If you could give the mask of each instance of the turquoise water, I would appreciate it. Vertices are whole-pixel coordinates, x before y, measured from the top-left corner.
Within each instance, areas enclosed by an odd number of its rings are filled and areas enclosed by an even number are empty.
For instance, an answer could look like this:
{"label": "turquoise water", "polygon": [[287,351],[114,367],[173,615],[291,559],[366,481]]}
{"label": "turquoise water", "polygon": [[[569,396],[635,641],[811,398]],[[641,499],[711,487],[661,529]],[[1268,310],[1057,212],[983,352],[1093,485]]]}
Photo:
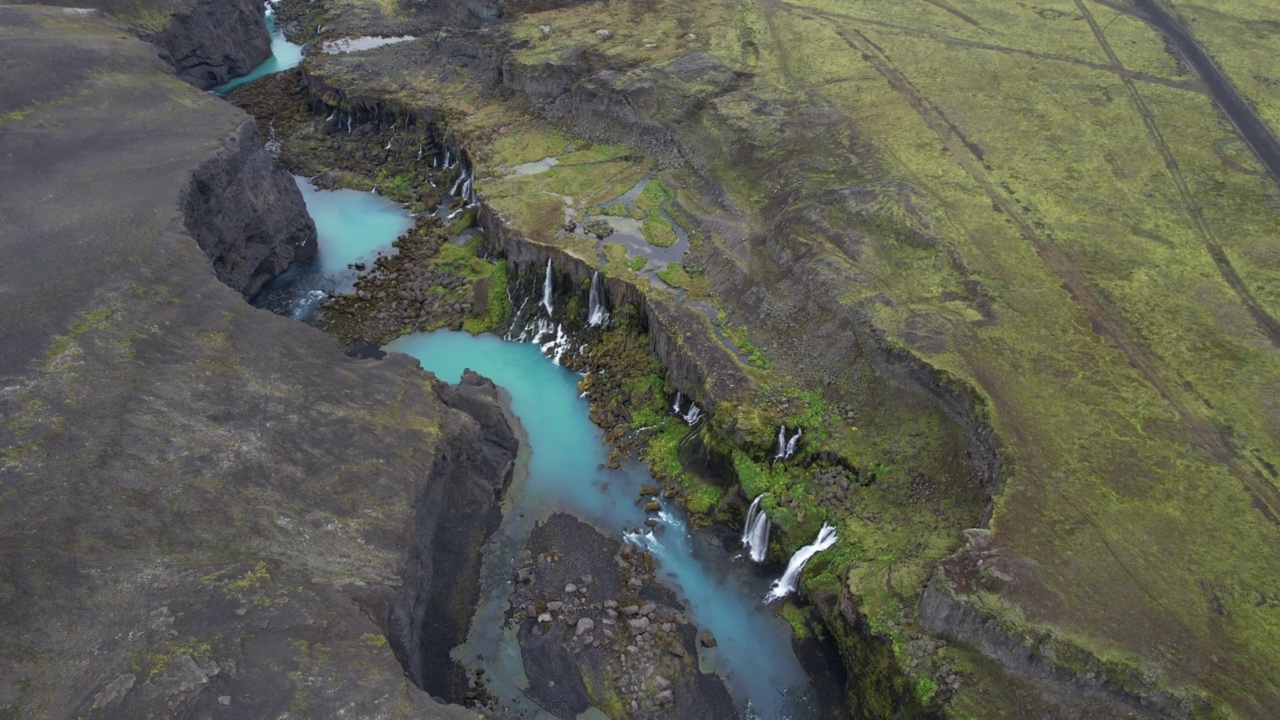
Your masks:
{"label": "turquoise water", "polygon": [[214,88],[213,92],[222,95],[234,88],[274,73],[293,68],[303,61],[303,47],[287,40],[281,30],[276,26],[274,4],[267,2],[265,20],[270,37],[272,55],[248,74],[234,79],[223,85]]}
{"label": "turquoise water", "polygon": [[346,293],[353,291],[357,272],[347,265],[362,262],[371,266],[379,253],[389,254],[393,251],[392,242],[413,225],[413,217],[399,205],[377,194],[346,189],[320,191],[304,178],[294,176],[308,210],[317,227],[318,245],[316,258],[294,265],[270,283],[254,300],[254,305],[301,320],[309,319],[321,299],[329,292]]}
{"label": "turquoise water", "polygon": [[319,190],[304,178],[295,177],[308,211],[316,224],[319,242],[318,259],[321,272],[335,277],[348,271],[347,264],[359,262],[373,263],[380,251],[389,253],[393,241],[413,225],[413,219],[401,206],[375,193],[345,189]]}
{"label": "turquoise water", "polygon": [[528,434],[528,479],[509,490],[503,524],[486,550],[482,574],[483,600],[467,644],[455,650],[454,657],[465,665],[485,668],[491,691],[515,707],[520,707],[520,689],[526,685],[514,638],[499,629],[514,563],[533,523],[555,511],[566,511],[649,549],[659,562],[658,577],[683,596],[694,624],[715,634],[719,645],[716,655],[717,668],[740,705],[752,708],[748,716],[773,720],[817,717],[812,708],[795,706],[807,694],[808,681],[790,645],[790,627],[761,603],[769,581],[758,576],[748,561],[728,555],[719,544],[706,541],[698,532],[690,533],[682,515],[672,507],[662,512],[663,531],[656,535],[630,532],[642,527],[647,514],[634,502],[642,485],[654,483],[646,469],[633,462],[616,471],[605,469],[606,451],[601,430],[589,421],[587,401],[578,394],[578,375],[553,364],[535,345],[506,342],[495,336],[441,331],[404,336],[386,348],[411,355],[446,382],[456,382],[465,367],[487,376],[510,393],[512,407]]}

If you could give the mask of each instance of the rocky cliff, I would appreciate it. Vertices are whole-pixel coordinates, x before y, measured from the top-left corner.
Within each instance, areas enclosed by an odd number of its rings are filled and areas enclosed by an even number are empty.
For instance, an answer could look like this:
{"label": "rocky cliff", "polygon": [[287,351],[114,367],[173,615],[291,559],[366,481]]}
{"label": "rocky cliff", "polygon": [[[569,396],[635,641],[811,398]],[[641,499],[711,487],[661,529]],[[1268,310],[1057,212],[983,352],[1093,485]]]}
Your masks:
{"label": "rocky cliff", "polygon": [[248,73],[270,56],[270,41],[265,28],[263,3],[253,0],[228,0],[224,2],[203,2],[190,0],[174,13],[160,31],[146,38],[163,49],[165,57],[173,66],[179,77],[203,89],[211,88]]}
{"label": "rocky cliff", "polygon": [[313,257],[317,249],[315,225],[307,214],[301,195],[287,171],[265,151],[254,121],[247,119],[219,150],[193,173],[183,204],[186,228],[204,250],[220,280],[250,298],[291,263]]}
{"label": "rocky cliff", "polygon": [[[248,73],[271,55],[270,41],[264,22],[264,4],[256,0],[228,0],[217,2],[193,0],[51,0],[43,5],[95,9],[129,26],[130,32],[154,44],[179,77],[202,89],[208,89]],[[15,0],[2,0],[0,4],[17,4]]]}
{"label": "rocky cliff", "polygon": [[[242,112],[176,79],[151,47],[92,13],[54,8],[0,6],[0,53],[27,72],[0,75],[0,245],[8,259],[0,269],[0,464],[0,712],[11,717],[277,716],[462,718],[470,713],[440,705],[410,683],[387,640],[388,619],[422,592],[423,562],[441,553],[433,507],[465,494],[479,517],[487,517],[513,455],[511,432],[488,388],[445,390],[402,355],[380,361],[346,358],[332,340],[311,328],[249,307],[241,293],[261,275],[262,263],[247,262],[221,277],[247,284],[229,288],[210,265],[210,257],[239,257],[247,246],[274,254],[267,235],[286,246],[308,227],[288,177],[266,167]],[[219,227],[202,248],[190,229],[192,203]],[[241,212],[259,219],[218,222]],[[419,642],[419,653],[444,652]],[[447,572],[437,558],[433,578]]]}

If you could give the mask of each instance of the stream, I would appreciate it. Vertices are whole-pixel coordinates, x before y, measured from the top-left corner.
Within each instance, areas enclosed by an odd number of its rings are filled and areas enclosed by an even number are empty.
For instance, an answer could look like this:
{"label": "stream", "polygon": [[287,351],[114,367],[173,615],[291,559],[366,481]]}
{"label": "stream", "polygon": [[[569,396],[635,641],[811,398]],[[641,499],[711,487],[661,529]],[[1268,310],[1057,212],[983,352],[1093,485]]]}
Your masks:
{"label": "stream", "polygon": [[698,628],[712,631],[719,644],[714,663],[746,717],[769,719],[818,717],[808,705],[809,682],[791,647],[791,627],[762,602],[769,583],[746,558],[726,552],[711,533],[691,529],[679,509],[668,504],[659,515],[658,528],[641,532],[647,514],[635,501],[642,486],[657,484],[644,466],[632,460],[618,470],[605,469],[606,451],[602,431],[588,420],[588,401],[578,395],[578,375],[551,363],[536,344],[508,342],[492,335],[473,336],[462,332],[441,331],[404,336],[390,343],[385,349],[409,354],[446,382],[457,382],[466,367],[486,376],[510,393],[512,408],[527,431],[530,454],[526,479],[509,490],[504,521],[487,548],[482,573],[482,596],[468,643],[454,651],[455,658],[471,666],[484,668],[493,690],[512,707],[519,707],[524,675],[515,638],[501,631],[502,617],[521,549],[535,523],[558,511],[570,513],[606,532],[645,548],[658,560],[658,577],[687,603],[691,620]]}
{"label": "stream", "polygon": [[[510,394],[512,408],[528,435],[521,452],[523,468],[505,495],[503,521],[487,544],[482,559],[480,596],[466,643],[452,650],[452,658],[471,673],[482,670],[488,692],[506,712],[522,717],[544,719],[567,716],[549,713],[528,695],[529,677],[518,638],[505,621],[513,595],[513,577],[533,529],[556,513],[568,513],[607,535],[648,552],[655,560],[655,577],[685,605],[689,623],[716,638],[715,650],[699,657],[702,672],[713,672],[722,679],[740,716],[765,720],[816,720],[820,715],[809,680],[792,646],[791,627],[763,602],[771,578],[741,553],[725,550],[725,532],[692,528],[679,508],[665,503],[660,512],[647,512],[637,500],[641,488],[658,484],[640,462],[628,460],[617,470],[608,469],[603,432],[589,420],[589,402],[578,393],[579,375],[554,364],[537,344],[508,341],[496,336],[440,331],[402,336],[385,348],[410,355],[446,382],[457,382],[466,367],[487,376]],[[253,304],[302,321],[310,321],[326,296],[351,292],[359,271],[392,248],[393,241],[414,223],[408,211],[374,193],[318,189],[301,177],[295,178],[319,233],[317,257],[291,267],[256,296]],[[252,73],[216,89],[220,92],[299,63],[302,49],[282,39],[269,4],[267,20],[276,54]],[[591,708],[576,718],[606,718],[601,709]],[[681,234],[681,246],[666,252],[682,253],[688,239]]]}

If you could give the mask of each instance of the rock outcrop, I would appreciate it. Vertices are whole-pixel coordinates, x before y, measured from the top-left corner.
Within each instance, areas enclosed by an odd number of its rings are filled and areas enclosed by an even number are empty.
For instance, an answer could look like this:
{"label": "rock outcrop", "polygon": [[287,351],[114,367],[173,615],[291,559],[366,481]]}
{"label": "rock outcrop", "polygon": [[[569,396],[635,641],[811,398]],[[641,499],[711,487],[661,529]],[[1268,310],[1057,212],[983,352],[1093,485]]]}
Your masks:
{"label": "rock outcrop", "polygon": [[[0,551],[0,715],[20,717],[205,717],[219,712],[243,716],[464,718],[471,713],[437,703],[407,680],[387,640],[388,618],[422,575],[418,568],[438,533],[427,503],[468,495],[477,514],[489,513],[513,453],[511,435],[488,387],[446,390],[403,355],[379,361],[347,358],[333,340],[313,329],[250,307],[241,294],[260,274],[255,268],[225,277],[248,284],[233,288],[221,282],[208,259],[266,245],[270,223],[222,222],[204,251],[189,229],[192,192],[211,219],[248,211],[285,216],[279,240],[287,243],[303,222],[285,198],[293,183],[261,165],[243,112],[174,78],[153,48],[92,13],[57,8],[0,6],[0,54],[23,71],[0,74],[0,290]],[[448,648],[418,644],[420,653],[446,653]]]}
{"label": "rock outcrop", "polygon": [[225,2],[205,2],[190,0],[183,9],[173,13],[161,31],[146,38],[163,49],[165,58],[171,63],[179,77],[204,90],[222,84],[233,78],[247,74],[271,55],[270,42],[264,23],[264,5],[256,0],[229,0]]}
{"label": "rock outcrop", "polygon": [[217,153],[201,165],[193,175],[184,202],[186,228],[206,252],[220,280],[250,299],[270,280],[285,270],[292,262],[313,257],[317,249],[315,225],[307,214],[301,194],[286,170],[265,151],[253,119],[246,118],[241,127],[225,141]]}
{"label": "rock outcrop", "polygon": [[91,8],[130,26],[131,31],[159,48],[163,58],[180,78],[202,89],[208,89],[225,83],[231,79],[247,74],[271,56],[270,41],[264,22],[264,3],[257,0],[228,0],[217,2],[198,0],[50,0],[40,4],[73,8]]}

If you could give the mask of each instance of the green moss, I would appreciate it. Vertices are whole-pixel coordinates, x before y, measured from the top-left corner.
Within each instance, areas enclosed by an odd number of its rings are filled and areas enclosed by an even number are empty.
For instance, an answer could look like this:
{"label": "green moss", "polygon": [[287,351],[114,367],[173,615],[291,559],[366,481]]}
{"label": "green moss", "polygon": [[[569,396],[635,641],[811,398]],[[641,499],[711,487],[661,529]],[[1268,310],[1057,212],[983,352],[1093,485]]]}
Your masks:
{"label": "green moss", "polygon": [[677,235],[670,222],[663,218],[660,212],[661,207],[670,199],[671,193],[663,184],[655,180],[651,180],[645,184],[637,199],[636,206],[642,216],[641,231],[647,242],[659,247],[669,247],[677,241]]}
{"label": "green moss", "polygon": [[657,274],[659,278],[668,285],[674,288],[685,288],[689,283],[689,275],[679,263],[669,263],[661,270]]}
{"label": "green moss", "polygon": [[467,318],[463,320],[463,329],[473,335],[485,332],[494,332],[503,328],[511,312],[507,291],[508,277],[506,260],[491,263],[488,277],[487,300],[487,308],[485,316],[481,318]]}
{"label": "green moss", "polygon": [[793,636],[798,639],[808,639],[814,635],[810,627],[811,618],[808,610],[788,601],[783,604],[779,611],[779,615],[791,625]]}
{"label": "green moss", "polygon": [[731,340],[741,356],[745,358],[750,365],[758,369],[767,371],[771,368],[771,364],[767,357],[749,340],[749,332],[745,325],[735,325],[729,322],[726,313],[722,310],[717,313],[716,323],[727,337]]}
{"label": "green moss", "polygon": [[674,244],[678,238],[670,223],[657,214],[646,217],[642,222],[641,231],[646,241],[655,246],[666,248]]}

